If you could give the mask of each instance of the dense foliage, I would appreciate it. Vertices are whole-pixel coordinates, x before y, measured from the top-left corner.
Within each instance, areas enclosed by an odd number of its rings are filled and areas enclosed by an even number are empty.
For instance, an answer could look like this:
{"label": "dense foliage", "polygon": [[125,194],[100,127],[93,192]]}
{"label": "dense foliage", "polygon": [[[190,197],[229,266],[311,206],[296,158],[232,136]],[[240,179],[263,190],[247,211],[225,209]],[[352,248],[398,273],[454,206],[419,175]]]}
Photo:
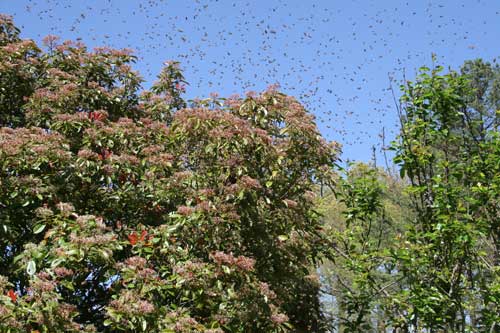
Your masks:
{"label": "dense foliage", "polygon": [[328,196],[322,199],[321,205],[335,241],[332,247],[333,262],[324,267],[325,291],[334,309],[327,309],[335,329],[342,332],[384,332],[388,330],[400,332],[497,332],[500,328],[500,135],[498,130],[500,115],[500,67],[479,60],[465,62],[460,72],[443,73],[443,67],[423,68],[414,82],[407,81],[403,86],[400,109],[401,135],[391,146],[401,173],[397,176],[369,166],[358,165],[347,170],[335,191],[336,197]]}
{"label": "dense foliage", "polygon": [[338,147],[326,143],[319,134],[312,118],[297,101],[271,88],[263,93],[225,99],[217,98],[187,102],[181,98],[187,85],[176,62],[168,62],[152,89],[141,92],[141,77],[130,68],[135,58],[129,51],[101,48],[90,51],[84,45],[47,36],[43,49],[30,40],[21,39],[10,17],[0,16],[0,216],[0,332],[246,332],[323,331],[314,265],[327,250],[319,216],[314,210],[315,182],[330,184]]}

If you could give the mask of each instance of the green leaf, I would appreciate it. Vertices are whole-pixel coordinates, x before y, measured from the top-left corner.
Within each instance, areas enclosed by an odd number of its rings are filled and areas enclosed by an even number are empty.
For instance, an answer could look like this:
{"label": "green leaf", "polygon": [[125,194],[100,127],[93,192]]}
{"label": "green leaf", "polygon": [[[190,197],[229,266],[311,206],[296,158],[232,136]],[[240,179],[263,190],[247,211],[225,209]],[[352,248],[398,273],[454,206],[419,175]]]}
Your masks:
{"label": "green leaf", "polygon": [[33,230],[34,235],[35,234],[38,234],[42,232],[45,229],[46,225],[44,224],[40,224],[36,226],[35,226]]}
{"label": "green leaf", "polygon": [[283,242],[284,241],[288,240],[288,237],[285,235],[279,235],[278,237],[279,241]]}
{"label": "green leaf", "polygon": [[101,249],[100,252],[102,256],[105,260],[108,260],[109,258],[109,253],[105,250]]}
{"label": "green leaf", "polygon": [[27,265],[27,269],[26,270],[28,275],[33,276],[36,272],[36,263],[32,260],[30,260]]}

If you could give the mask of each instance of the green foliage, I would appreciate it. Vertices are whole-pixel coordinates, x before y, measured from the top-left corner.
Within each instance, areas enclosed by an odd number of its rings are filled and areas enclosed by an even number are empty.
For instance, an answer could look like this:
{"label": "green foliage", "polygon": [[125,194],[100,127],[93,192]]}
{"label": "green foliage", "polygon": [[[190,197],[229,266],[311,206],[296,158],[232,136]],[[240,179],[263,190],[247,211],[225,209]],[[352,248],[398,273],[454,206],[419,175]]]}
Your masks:
{"label": "green foliage", "polygon": [[46,38],[46,49],[41,51],[32,41],[20,40],[10,18],[2,17],[0,35],[0,238],[0,332],[7,332],[301,332],[323,332],[318,282],[311,273],[312,267],[322,258],[328,247],[319,216],[315,211],[312,191],[317,181],[331,185],[337,148],[326,143],[320,136],[312,118],[297,101],[271,88],[259,95],[213,101],[209,108],[196,101],[190,109],[182,98],[185,82],[177,63],[168,63],[151,90],[139,93],[141,78],[130,68],[135,59],[128,51],[102,48],[91,51],[79,43],[59,42],[54,36]]}

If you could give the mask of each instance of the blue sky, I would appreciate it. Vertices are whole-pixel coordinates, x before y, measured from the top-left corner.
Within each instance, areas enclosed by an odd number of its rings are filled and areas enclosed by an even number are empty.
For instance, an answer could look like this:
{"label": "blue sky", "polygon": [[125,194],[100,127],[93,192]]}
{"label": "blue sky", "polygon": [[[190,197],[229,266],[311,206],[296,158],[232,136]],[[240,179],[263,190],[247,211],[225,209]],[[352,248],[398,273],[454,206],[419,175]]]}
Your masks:
{"label": "blue sky", "polygon": [[410,80],[421,65],[431,65],[431,54],[436,53],[440,64],[457,68],[464,60],[480,57],[490,61],[499,56],[498,37],[500,30],[500,0],[427,1],[365,0],[361,1],[313,0],[243,0],[155,0],[143,1],[121,0],[0,0],[0,12],[13,15],[25,38],[39,40],[48,34],[60,35],[63,39],[80,39],[91,47],[106,45],[119,48],[126,47],[135,49],[139,59],[136,67],[144,76],[146,87],[150,85],[165,60],[175,59],[181,62],[190,85],[187,97],[203,97],[214,91],[223,96],[253,90],[259,91],[274,83],[280,83],[283,91],[297,97],[317,116],[318,125],[325,138],[343,143],[345,159],[370,161],[372,145],[381,146],[380,134],[385,126],[387,141],[394,138],[396,126],[396,111],[389,88],[389,75],[401,80],[404,71]]}

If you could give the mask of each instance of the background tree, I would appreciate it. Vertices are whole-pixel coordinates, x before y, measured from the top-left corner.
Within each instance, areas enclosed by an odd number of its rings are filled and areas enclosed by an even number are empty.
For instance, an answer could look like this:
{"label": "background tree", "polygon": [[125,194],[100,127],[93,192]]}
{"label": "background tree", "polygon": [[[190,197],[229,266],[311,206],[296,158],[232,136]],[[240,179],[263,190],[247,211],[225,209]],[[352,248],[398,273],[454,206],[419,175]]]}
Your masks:
{"label": "background tree", "polygon": [[318,210],[323,214],[328,227],[328,231],[333,237],[332,260],[322,265],[321,274],[323,280],[325,303],[332,308],[325,310],[331,321],[331,330],[342,332],[384,332],[390,329],[391,297],[402,289],[401,278],[391,254],[400,245],[400,241],[408,226],[406,224],[410,218],[409,199],[404,192],[406,184],[397,177],[371,165],[357,163],[350,166],[336,184],[334,192],[321,199]]}
{"label": "background tree", "polygon": [[460,73],[468,78],[469,84],[473,92],[468,96],[466,112],[464,116],[470,132],[473,126],[477,127],[473,133],[484,141],[485,139],[484,135],[489,131],[494,130],[498,130],[499,122],[499,117],[498,110],[500,110],[500,66],[496,63],[492,64],[481,59],[469,60],[464,62],[460,69]]}

